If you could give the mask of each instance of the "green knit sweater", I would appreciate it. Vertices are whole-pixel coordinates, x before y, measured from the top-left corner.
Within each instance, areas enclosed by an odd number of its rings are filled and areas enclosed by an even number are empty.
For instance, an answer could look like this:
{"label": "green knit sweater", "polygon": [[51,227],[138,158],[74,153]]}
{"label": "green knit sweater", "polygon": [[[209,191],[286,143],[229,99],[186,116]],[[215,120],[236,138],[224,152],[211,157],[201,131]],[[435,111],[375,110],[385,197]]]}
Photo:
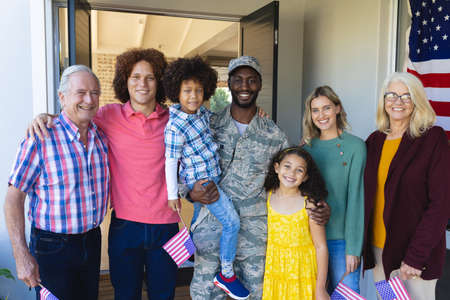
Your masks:
{"label": "green knit sweater", "polygon": [[363,242],[364,218],[364,186],[363,179],[366,160],[366,147],[363,140],[344,131],[340,136],[334,139],[328,140],[313,139],[310,146],[306,144],[304,147],[312,156],[318,166],[325,181],[328,192],[327,201],[331,208],[331,216],[326,228],[327,240],[333,240],[344,239],[346,243],[346,254],[351,255],[360,256]]}

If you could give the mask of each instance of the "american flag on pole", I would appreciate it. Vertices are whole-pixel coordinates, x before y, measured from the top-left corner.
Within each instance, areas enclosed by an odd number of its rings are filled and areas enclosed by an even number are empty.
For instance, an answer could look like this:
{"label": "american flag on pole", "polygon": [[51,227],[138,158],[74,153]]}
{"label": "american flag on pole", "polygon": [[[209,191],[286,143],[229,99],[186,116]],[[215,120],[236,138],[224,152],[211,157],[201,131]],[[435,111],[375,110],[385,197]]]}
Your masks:
{"label": "american flag on pole", "polygon": [[366,299],[341,282],[340,281],[331,295],[330,299],[333,300],[366,300]]}
{"label": "american flag on pole", "polygon": [[43,300],[60,300],[57,297],[52,294],[49,290],[42,286],[41,285],[40,294],[40,299]]}
{"label": "american flag on pole", "polygon": [[377,291],[383,300],[411,300],[411,299],[404,286],[400,278],[398,277],[394,277],[387,281],[383,280],[375,283]]}
{"label": "american flag on pole", "polygon": [[167,242],[162,248],[171,256],[175,263],[179,266],[185,262],[196,250],[195,246],[186,227],[185,227],[180,231]]}
{"label": "american flag on pole", "polygon": [[407,72],[411,73],[418,77],[422,82],[424,86],[431,105],[435,111],[437,116],[436,125],[443,127],[450,140],[450,1],[446,0],[410,0],[410,5],[412,17],[409,39],[409,57],[407,63]]}

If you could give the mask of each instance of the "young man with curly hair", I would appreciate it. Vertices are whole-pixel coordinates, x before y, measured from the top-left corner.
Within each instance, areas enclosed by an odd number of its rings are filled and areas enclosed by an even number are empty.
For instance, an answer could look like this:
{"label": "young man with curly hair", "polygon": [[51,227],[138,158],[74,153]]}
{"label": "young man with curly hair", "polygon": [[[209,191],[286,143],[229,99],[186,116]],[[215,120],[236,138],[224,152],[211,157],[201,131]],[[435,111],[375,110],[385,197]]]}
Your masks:
{"label": "young man with curly hair", "polygon": [[[221,172],[219,162],[218,146],[213,139],[210,129],[210,121],[211,112],[201,104],[212,96],[216,88],[217,80],[217,72],[198,56],[193,58],[180,58],[170,64],[164,73],[163,83],[166,94],[172,102],[177,103],[169,107],[170,114],[169,121],[165,130],[166,176],[169,206],[175,211],[180,210],[180,205],[178,193],[178,173],[182,184],[186,184],[192,189],[195,182],[199,181],[204,185],[208,185],[210,181],[218,184]],[[249,292],[241,283],[233,271],[233,264],[236,253],[238,234],[240,226],[239,217],[229,197],[218,187],[219,199],[205,207],[215,216],[222,226],[222,231],[220,239],[220,259],[221,271],[214,276],[214,284],[225,291],[232,299],[245,299],[249,296]],[[194,206],[193,224],[198,215],[202,204],[196,202]],[[178,162],[180,164],[178,172]]]}

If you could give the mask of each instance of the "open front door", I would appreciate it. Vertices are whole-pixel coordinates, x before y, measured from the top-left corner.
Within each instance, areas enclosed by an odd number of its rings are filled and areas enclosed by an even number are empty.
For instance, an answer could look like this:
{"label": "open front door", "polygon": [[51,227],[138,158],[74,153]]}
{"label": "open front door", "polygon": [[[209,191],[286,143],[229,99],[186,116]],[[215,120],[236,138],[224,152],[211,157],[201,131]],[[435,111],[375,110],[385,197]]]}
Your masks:
{"label": "open front door", "polygon": [[278,27],[279,5],[279,1],[274,1],[245,17],[241,19],[241,55],[250,55],[256,57],[260,62],[262,70],[262,78],[263,82],[261,91],[259,94],[257,104],[273,117],[272,118],[276,123],[277,117],[277,70],[278,48]]}
{"label": "open front door", "polygon": [[69,55],[69,65],[82,64],[91,67],[91,45],[90,22],[90,17],[91,9],[89,3],[85,0],[67,0],[68,16],[68,33]]}

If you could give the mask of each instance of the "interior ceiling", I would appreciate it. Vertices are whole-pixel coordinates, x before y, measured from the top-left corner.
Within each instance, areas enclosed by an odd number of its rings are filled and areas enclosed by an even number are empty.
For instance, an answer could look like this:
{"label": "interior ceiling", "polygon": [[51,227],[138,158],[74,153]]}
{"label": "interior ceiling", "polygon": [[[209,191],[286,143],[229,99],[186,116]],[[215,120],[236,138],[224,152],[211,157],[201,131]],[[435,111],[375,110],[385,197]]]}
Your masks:
{"label": "interior ceiling", "polygon": [[228,20],[234,19],[238,22],[240,18],[249,14],[273,1],[274,0],[229,0],[225,1],[211,0],[125,0],[87,0],[93,9],[126,11],[133,12],[150,12],[175,15],[196,15],[200,17],[204,16],[208,17],[215,16],[218,20],[221,16]]}
{"label": "interior ceiling", "polygon": [[129,13],[93,10],[91,15],[92,19],[92,47],[93,53],[107,53],[118,54],[130,48],[139,47],[160,49],[168,58],[187,57],[198,55],[217,60],[227,60],[238,55],[238,41],[239,23],[235,22],[209,20]]}

